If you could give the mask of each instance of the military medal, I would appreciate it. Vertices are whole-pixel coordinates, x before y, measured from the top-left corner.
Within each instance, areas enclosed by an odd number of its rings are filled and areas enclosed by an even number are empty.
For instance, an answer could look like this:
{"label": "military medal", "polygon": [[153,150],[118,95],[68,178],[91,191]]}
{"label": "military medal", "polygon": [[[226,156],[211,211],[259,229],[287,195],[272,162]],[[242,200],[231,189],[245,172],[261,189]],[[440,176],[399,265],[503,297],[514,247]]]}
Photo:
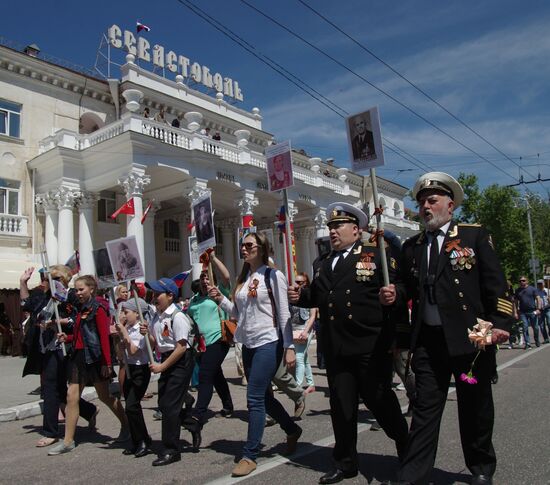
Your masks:
{"label": "military medal", "polygon": [[360,259],[356,265],[356,281],[361,282],[370,281],[370,277],[374,275],[374,270],[376,269],[376,265],[373,260],[374,258],[374,253],[362,253]]}

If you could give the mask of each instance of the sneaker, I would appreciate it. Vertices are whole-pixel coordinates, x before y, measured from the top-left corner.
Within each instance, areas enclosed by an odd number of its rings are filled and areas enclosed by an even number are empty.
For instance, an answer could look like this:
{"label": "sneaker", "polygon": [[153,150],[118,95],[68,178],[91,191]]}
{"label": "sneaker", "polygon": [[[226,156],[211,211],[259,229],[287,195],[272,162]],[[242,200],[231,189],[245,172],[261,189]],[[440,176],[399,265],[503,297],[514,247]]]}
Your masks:
{"label": "sneaker", "polygon": [[316,391],[316,389],[314,385],[311,385],[307,387],[304,392],[306,394],[312,393]]}
{"label": "sneaker", "polygon": [[298,401],[296,402],[295,407],[294,418],[297,419],[301,418],[301,417],[305,410],[305,393],[302,398]]}
{"label": "sneaker", "polygon": [[371,425],[370,430],[373,431],[377,431],[381,430],[381,428],[380,424],[376,421],[374,421]]}
{"label": "sneaker", "polygon": [[406,389],[403,383],[399,383],[401,384],[397,385],[396,390],[399,391],[405,391]]}
{"label": "sneaker", "polygon": [[528,350],[532,348],[530,344],[525,344],[527,345],[524,345],[523,349],[526,350]]}
{"label": "sneaker", "polygon": [[159,421],[157,420],[162,420],[162,412],[160,410],[156,410],[154,414],[153,415],[153,419]]}
{"label": "sneaker", "polygon": [[96,409],[92,416],[88,422],[88,428],[91,430],[96,430],[97,426],[96,427],[96,422],[97,416],[100,410],[96,405]]}
{"label": "sneaker", "polygon": [[270,415],[266,415],[265,427],[270,427],[276,424],[275,418],[274,420]]}
{"label": "sneaker", "polygon": [[59,442],[58,444],[49,450],[48,454],[49,456],[53,456],[68,453],[74,450],[76,445],[75,444],[74,439],[70,444],[66,445],[64,441]]}
{"label": "sneaker", "polygon": [[257,466],[255,462],[251,460],[246,458],[242,458],[233,469],[232,474],[233,477],[240,477],[248,475],[255,470]]}

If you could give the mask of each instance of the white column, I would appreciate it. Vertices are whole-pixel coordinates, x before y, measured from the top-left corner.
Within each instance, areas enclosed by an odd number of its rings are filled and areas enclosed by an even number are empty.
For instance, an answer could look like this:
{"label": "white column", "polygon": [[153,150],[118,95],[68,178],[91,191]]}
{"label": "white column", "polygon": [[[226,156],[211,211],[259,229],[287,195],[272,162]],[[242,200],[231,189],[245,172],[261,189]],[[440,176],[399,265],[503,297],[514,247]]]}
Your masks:
{"label": "white column", "polygon": [[191,221],[191,217],[190,212],[184,211],[176,220],[178,221],[180,229],[181,245],[180,244],[181,267],[181,271],[186,271],[190,269],[191,265],[189,251],[189,236],[191,236],[191,231],[189,231],[188,226]]}
{"label": "white column", "polygon": [[[191,191],[188,195],[190,202],[190,221],[193,220],[193,204],[200,198],[207,194],[211,194],[211,190],[207,186],[208,181],[205,179],[195,178],[195,184]],[[193,280],[199,278],[202,267],[202,263],[197,263],[193,265],[192,278]]]}
{"label": "white column", "polygon": [[155,217],[156,213],[160,208],[160,204],[154,202],[143,225],[144,235],[144,260],[146,280],[150,280],[157,279],[156,258],[155,227]]}
{"label": "white column", "polygon": [[[48,258],[49,264],[57,264],[57,252],[58,210],[56,201],[51,193],[50,193],[36,195],[35,202],[37,206],[43,208],[45,214],[44,235],[44,245]],[[41,246],[39,246],[39,252],[42,250]]]}
{"label": "white column", "polygon": [[57,202],[59,212],[58,227],[58,243],[57,260],[58,264],[64,264],[74,253],[74,219],[73,210],[77,193],[73,188],[62,186],[54,192],[54,197]]}
{"label": "white column", "polygon": [[81,269],[79,273],[86,275],[95,274],[95,265],[92,252],[93,250],[93,232],[94,227],[93,216],[93,211],[98,199],[98,194],[82,190],[76,200],[79,213],[79,253]]}
{"label": "white column", "polygon": [[134,216],[127,215],[127,236],[135,236],[139,253],[141,258],[142,264],[145,264],[144,235],[144,229],[141,220],[143,213],[143,193],[144,187],[150,183],[150,177],[141,170],[134,170],[125,177],[118,180],[118,183],[124,188],[127,200],[134,198]]}

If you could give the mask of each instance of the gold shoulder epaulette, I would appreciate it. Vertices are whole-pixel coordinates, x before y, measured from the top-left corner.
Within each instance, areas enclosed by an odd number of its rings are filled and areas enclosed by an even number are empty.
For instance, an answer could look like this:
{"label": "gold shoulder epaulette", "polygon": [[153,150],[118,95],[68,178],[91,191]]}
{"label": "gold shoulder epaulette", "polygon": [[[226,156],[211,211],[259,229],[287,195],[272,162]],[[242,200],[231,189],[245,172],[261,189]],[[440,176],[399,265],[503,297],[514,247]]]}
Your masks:
{"label": "gold shoulder epaulette", "polygon": [[372,242],[368,240],[362,242],[363,247],[375,247],[377,245],[374,241]]}
{"label": "gold shoulder epaulette", "polygon": [[473,223],[458,223],[458,226],[465,227],[481,227],[481,224]]}

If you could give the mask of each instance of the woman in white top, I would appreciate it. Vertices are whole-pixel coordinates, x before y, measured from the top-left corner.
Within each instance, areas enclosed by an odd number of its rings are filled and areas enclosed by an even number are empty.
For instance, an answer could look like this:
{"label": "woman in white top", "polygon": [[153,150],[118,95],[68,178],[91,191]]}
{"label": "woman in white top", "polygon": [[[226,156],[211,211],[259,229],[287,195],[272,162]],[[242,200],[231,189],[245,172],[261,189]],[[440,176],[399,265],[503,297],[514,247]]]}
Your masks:
{"label": "woman in white top", "polygon": [[[289,310],[287,296],[287,284],[284,274],[274,269],[268,267],[269,243],[263,234],[251,233],[245,237],[241,247],[244,263],[233,294],[233,302],[226,298],[214,287],[209,287],[209,295],[221,304],[222,309],[230,313],[238,320],[235,341],[242,344],[243,360],[248,385],[247,390],[247,404],[249,413],[247,441],[243,449],[243,456],[233,470],[233,476],[244,476],[256,469],[256,460],[260,447],[265,424],[266,412],[277,421],[287,436],[287,445],[286,454],[293,454],[302,431],[293,421],[283,407],[274,397],[271,391],[271,381],[276,372],[284,350],[284,358],[288,368],[294,368],[296,359],[292,341],[292,331],[289,321]],[[268,277],[272,293],[273,301],[270,297],[266,283]]]}
{"label": "woman in white top", "polygon": [[[122,302],[122,312],[124,316],[124,324],[116,325],[123,347],[127,353],[129,374],[124,381],[123,390],[125,401],[125,410],[129,425],[133,445],[123,451],[123,455],[134,455],[139,458],[145,456],[150,452],[151,438],[148,433],[140,403],[148,387],[151,374],[145,340],[147,337],[140,332],[140,324],[138,308],[134,299]],[[138,302],[143,316],[148,322],[149,308],[145,301],[139,298]]]}

